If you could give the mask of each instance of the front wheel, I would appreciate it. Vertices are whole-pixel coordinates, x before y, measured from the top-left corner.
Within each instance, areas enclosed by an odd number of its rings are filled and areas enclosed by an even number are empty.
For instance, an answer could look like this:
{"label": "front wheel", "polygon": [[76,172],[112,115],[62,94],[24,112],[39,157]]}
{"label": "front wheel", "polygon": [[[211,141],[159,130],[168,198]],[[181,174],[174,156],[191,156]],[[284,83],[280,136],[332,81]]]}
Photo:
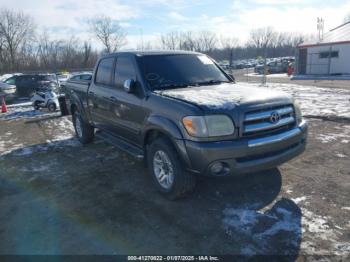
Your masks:
{"label": "front wheel", "polygon": [[169,199],[173,200],[184,196],[191,191],[192,191],[195,185],[195,177],[187,172],[184,168],[174,147],[169,139],[165,138],[159,138],[152,142],[148,149],[147,158],[149,171],[158,190]]}
{"label": "front wheel", "polygon": [[94,137],[94,127],[87,123],[85,123],[79,112],[75,111],[72,117],[73,123],[75,129],[76,135],[78,139],[82,144],[86,144],[92,142],[92,141]]}

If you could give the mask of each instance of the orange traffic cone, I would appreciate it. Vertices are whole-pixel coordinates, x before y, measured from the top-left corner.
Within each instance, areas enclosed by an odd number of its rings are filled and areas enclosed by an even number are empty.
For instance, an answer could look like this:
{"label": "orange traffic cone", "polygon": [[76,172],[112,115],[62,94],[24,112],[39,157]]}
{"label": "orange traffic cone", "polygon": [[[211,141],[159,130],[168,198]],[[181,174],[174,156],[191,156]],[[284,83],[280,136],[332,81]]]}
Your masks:
{"label": "orange traffic cone", "polygon": [[7,113],[7,108],[4,97],[2,97],[2,103],[1,112],[3,113]]}

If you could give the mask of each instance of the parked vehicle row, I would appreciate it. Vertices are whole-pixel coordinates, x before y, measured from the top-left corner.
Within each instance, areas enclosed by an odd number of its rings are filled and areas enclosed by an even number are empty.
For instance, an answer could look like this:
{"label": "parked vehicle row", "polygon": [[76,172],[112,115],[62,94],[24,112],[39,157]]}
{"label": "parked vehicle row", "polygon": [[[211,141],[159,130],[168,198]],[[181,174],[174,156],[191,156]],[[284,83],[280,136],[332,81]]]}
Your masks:
{"label": "parked vehicle row", "polygon": [[46,74],[24,74],[20,73],[10,74],[6,74],[0,77],[0,88],[1,86],[0,95],[1,96],[6,94],[6,102],[12,102],[17,99],[30,99],[33,103],[34,109],[47,108],[51,111],[55,111],[59,106],[58,99],[61,94],[61,90],[64,86],[66,81],[70,78],[76,79],[82,77],[87,79],[91,79],[91,72],[84,72],[71,74],[66,73]]}
{"label": "parked vehicle row", "polygon": [[[293,66],[294,68],[294,64],[295,60],[293,57],[287,57],[289,58],[275,59],[270,59],[267,61],[266,68],[266,73],[268,74],[287,73],[288,71],[288,67]],[[264,74],[264,72],[265,68],[264,63],[256,66],[255,65],[254,72],[260,74]]]}
{"label": "parked vehicle row", "polygon": [[[221,62],[220,65],[224,70],[233,70],[237,69],[254,68],[254,72],[256,73],[263,74],[264,72],[264,65],[265,61],[262,59],[246,59],[244,60],[237,60],[232,62],[231,67],[229,63],[230,62]],[[279,58],[268,58],[267,61],[267,65],[266,67],[267,73],[271,74],[278,73],[287,73],[288,70],[288,66],[292,63],[294,63],[295,59],[294,57],[281,57]]]}

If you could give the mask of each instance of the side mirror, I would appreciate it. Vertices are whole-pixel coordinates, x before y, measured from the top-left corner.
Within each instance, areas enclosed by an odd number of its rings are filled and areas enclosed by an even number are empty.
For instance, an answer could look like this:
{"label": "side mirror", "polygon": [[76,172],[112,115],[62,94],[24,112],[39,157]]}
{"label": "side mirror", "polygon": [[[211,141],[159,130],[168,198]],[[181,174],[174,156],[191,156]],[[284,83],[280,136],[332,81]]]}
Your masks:
{"label": "side mirror", "polygon": [[133,93],[135,88],[136,83],[135,80],[131,79],[127,79],[126,81],[125,79],[124,86],[124,90],[128,93]]}

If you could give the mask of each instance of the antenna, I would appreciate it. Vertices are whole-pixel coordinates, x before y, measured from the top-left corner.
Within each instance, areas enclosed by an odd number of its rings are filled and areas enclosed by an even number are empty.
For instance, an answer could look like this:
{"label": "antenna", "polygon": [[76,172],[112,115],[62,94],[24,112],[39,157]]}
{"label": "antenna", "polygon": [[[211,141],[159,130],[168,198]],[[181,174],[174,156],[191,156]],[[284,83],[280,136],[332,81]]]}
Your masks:
{"label": "antenna", "polygon": [[144,47],[143,34],[143,29],[140,29],[141,44],[141,51],[144,51]]}
{"label": "antenna", "polygon": [[317,20],[317,28],[319,37],[319,41],[322,41],[323,40],[324,28],[324,19],[320,17],[318,17]]}

